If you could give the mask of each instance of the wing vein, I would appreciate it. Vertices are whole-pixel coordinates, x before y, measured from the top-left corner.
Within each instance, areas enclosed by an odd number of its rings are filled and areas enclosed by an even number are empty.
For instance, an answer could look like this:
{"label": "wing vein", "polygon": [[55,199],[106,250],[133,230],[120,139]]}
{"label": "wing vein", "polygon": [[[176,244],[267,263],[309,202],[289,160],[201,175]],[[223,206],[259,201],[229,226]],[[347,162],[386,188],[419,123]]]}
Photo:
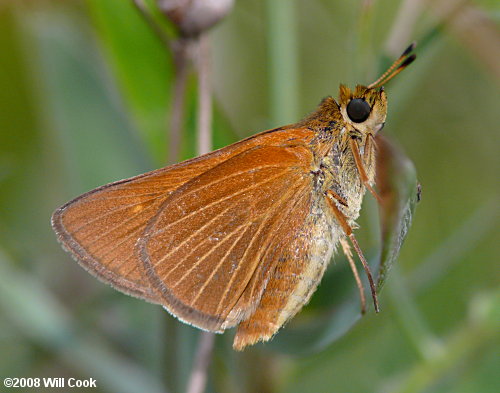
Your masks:
{"label": "wing vein", "polygon": [[[283,212],[283,214],[286,218],[290,212],[294,210],[297,205],[307,196],[307,193],[302,193],[302,197],[297,199],[292,205],[288,206],[287,210]],[[269,246],[271,242],[270,240],[265,246],[265,247],[260,248],[263,250],[260,254],[258,258],[262,260],[267,257],[268,252],[270,251]],[[255,281],[250,289],[253,293],[253,291],[255,287]],[[278,229],[283,225],[283,221],[281,221],[281,223]],[[301,190],[303,191],[305,188],[304,186]],[[249,288],[245,288],[245,292],[247,289]]]}
{"label": "wing vein", "polygon": [[[97,201],[101,201],[114,200],[126,198],[135,198],[149,196],[157,197],[159,195],[164,195],[165,193],[166,192],[162,191],[151,192],[151,188],[149,188],[149,192],[141,194],[133,193],[122,195],[113,195],[108,196],[100,197],[97,199],[82,200],[78,203],[82,205],[94,203]],[[132,192],[132,189],[118,189],[116,190],[123,191],[127,191],[131,190]],[[173,191],[176,189],[172,190]]]}
{"label": "wing vein", "polygon": [[[141,205],[154,200],[158,198],[156,197],[139,202],[126,205],[122,205],[110,210],[105,214],[99,216],[91,220],[87,221],[82,225],[71,231],[74,235],[87,226],[94,223],[99,220],[109,216],[114,213],[118,211],[130,208],[136,206]],[[153,203],[151,205],[139,211],[134,217],[143,213],[153,207]]]}
{"label": "wing vein", "polygon": [[[152,206],[152,205],[148,207],[141,210],[137,213],[120,222],[119,224],[113,226],[106,231],[102,232],[95,238],[94,242],[96,242],[103,238],[105,236],[106,236],[111,232],[123,226],[137,217],[141,215],[147,210],[153,207]],[[94,234],[91,231],[90,233],[83,237],[79,239],[79,242],[81,242]],[[74,231],[75,234],[79,231]]]}
{"label": "wing vein", "polygon": [[198,292],[190,304],[194,305],[201,294],[206,287],[211,281],[221,266],[225,261],[227,257],[245,234],[246,232],[250,227],[250,225],[246,225],[244,230],[242,231],[240,236],[233,242],[231,246],[227,251],[210,275]]}
{"label": "wing vein", "polygon": [[201,258],[184,273],[181,277],[172,287],[172,289],[173,289],[179,285],[181,281],[183,281],[189,274],[192,271],[211,254],[211,253],[222,245],[230,239],[232,235],[236,233],[242,228],[246,228],[248,225],[243,224],[236,227],[233,231],[228,234],[224,240],[218,243],[214,244],[214,245],[208,252],[204,254],[202,258]]}
{"label": "wing vein", "polygon": [[[293,187],[290,186],[287,193],[284,193],[281,198],[277,202],[273,204],[271,209],[269,209],[267,213],[259,226],[259,227],[246,249],[241,259],[244,260],[253,243],[257,239],[259,234],[264,227],[264,225],[270,217],[275,211],[273,208],[277,206],[281,206],[282,202],[288,199],[293,192]],[[218,314],[221,306],[223,303],[236,276],[237,271],[238,271],[242,264],[239,264],[231,278],[222,296],[216,309],[216,314]],[[258,258],[254,258],[254,261],[260,257],[260,252]]]}
{"label": "wing vein", "polygon": [[[262,185],[274,180],[279,177],[283,175],[286,171],[282,171],[276,175],[268,178],[261,182],[252,184],[251,186],[241,189],[237,192],[231,194],[221,199],[219,199],[211,203],[201,206],[198,208],[183,216],[178,219],[171,222],[167,225],[161,229],[156,232],[155,231],[155,235],[159,235],[163,233],[167,230],[173,225],[186,219],[212,206],[237,196],[255,188],[262,186]],[[184,193],[183,196],[187,195],[187,193]]]}
{"label": "wing vein", "polygon": [[[171,250],[167,253],[157,262],[152,266],[154,268],[162,262],[176,251],[183,245],[192,238],[196,235],[202,230],[206,228],[207,226],[218,218],[225,214],[232,206],[228,206],[228,207],[213,217],[206,223],[201,227],[195,231],[194,231],[187,237],[182,240],[180,244]],[[180,260],[169,272],[165,277],[165,279],[184,261]],[[205,238],[195,247],[197,248],[205,243],[207,238]],[[191,253],[187,255],[188,257]]]}

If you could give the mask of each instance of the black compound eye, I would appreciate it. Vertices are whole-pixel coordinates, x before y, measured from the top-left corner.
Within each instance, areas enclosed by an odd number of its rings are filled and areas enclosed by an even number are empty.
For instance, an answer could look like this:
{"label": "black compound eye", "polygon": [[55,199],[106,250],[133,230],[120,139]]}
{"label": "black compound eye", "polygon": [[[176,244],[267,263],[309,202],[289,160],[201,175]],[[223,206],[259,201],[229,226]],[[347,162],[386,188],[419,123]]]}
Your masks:
{"label": "black compound eye", "polygon": [[347,106],[347,113],[349,117],[353,122],[357,123],[361,123],[365,121],[369,116],[371,109],[370,105],[363,99],[356,98],[351,100]]}

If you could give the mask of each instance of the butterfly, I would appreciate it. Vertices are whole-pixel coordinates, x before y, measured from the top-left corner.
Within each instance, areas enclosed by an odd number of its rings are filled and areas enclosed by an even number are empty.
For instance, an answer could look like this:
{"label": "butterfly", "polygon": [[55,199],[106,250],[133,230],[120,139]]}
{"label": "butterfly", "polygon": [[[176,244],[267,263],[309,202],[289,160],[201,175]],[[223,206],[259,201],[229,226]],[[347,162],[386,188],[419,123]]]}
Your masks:
{"label": "butterfly", "polygon": [[237,327],[233,348],[240,350],[259,341],[267,341],[308,302],[318,285],[337,246],[341,246],[348,259],[359,289],[363,312],[365,308],[364,290],[352,255],[350,243],[354,246],[369,280],[374,306],[378,312],[377,295],[371,272],[353,233],[366,189],[380,199],[374,188],[377,153],[377,135],[384,126],[387,112],[387,98],[383,85],[415,60],[413,43],[381,77],[368,86],[358,85],[353,89],[340,85],[338,101],[329,96],[322,101],[316,111],[297,123],[265,131],[213,152],[170,166],[103,186],[81,195],[56,210],[52,217],[52,225],[62,246],[90,273],[122,292],[161,305],[180,320],[203,330],[220,333],[229,328]]}

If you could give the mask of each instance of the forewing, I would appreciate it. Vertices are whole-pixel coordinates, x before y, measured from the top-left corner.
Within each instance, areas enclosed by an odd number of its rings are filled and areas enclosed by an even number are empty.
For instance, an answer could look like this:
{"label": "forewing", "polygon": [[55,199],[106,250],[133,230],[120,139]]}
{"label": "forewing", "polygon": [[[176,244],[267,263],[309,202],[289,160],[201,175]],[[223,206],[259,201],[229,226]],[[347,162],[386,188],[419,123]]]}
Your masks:
{"label": "forewing", "polygon": [[76,198],[55,211],[52,217],[52,225],[60,242],[86,270],[98,278],[125,293],[143,298],[151,302],[164,303],[153,288],[145,274],[144,265],[138,256],[136,248],[137,241],[144,233],[146,226],[156,215],[167,199],[184,184],[235,156],[261,145],[285,145],[297,140],[304,141],[311,136],[311,132],[304,129],[277,129],[267,131],[203,156],[128,179],[112,183],[98,188]]}
{"label": "forewing", "polygon": [[151,288],[145,275],[143,265],[135,251],[135,246],[147,224],[157,213],[161,205],[169,195],[183,184],[221,162],[233,153],[234,147],[226,148],[192,160],[100,187],[76,198],[55,211],[52,217],[52,225],[63,247],[72,254],[83,267],[98,278],[125,293],[143,298],[152,302],[159,302],[157,295]]}
{"label": "forewing", "polygon": [[180,187],[163,203],[160,213],[149,223],[144,235],[138,243],[138,249],[149,279],[167,309],[182,320],[204,329],[218,331],[235,325],[253,312],[265,287],[268,273],[279,259],[279,248],[289,243],[309,212],[312,184],[310,170],[312,159],[311,152],[304,143],[284,138],[273,146],[255,146],[231,158]]}

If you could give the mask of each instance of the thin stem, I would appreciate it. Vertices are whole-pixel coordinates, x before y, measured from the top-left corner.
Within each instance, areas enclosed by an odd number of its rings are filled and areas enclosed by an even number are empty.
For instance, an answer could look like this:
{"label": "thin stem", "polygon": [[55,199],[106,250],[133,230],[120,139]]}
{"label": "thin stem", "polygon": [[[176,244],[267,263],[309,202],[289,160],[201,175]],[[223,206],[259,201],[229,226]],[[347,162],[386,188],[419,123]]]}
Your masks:
{"label": "thin stem", "polygon": [[214,343],[215,334],[210,332],[202,332],[200,334],[198,347],[194,362],[193,368],[189,380],[186,392],[189,393],[203,393],[205,389],[207,378],[208,370],[211,360]]}
{"label": "thin stem", "polygon": [[421,16],[421,11],[424,6],[424,2],[421,0],[404,0],[401,4],[384,46],[386,54],[392,56],[396,56],[401,49],[407,45],[411,41],[412,32],[417,20]]}
{"label": "thin stem", "polygon": [[371,51],[373,38],[374,0],[363,0],[360,4],[360,8],[358,12],[357,28],[355,36],[356,42],[354,54],[355,58],[353,65],[354,77],[358,80],[366,80],[370,78],[368,73],[369,67],[366,67],[367,64],[371,64],[372,55]]}
{"label": "thin stem", "polygon": [[212,117],[211,80],[210,75],[211,71],[210,66],[210,43],[209,38],[206,34],[202,34],[199,38],[198,45],[197,67],[198,73],[198,103],[197,126],[198,130],[197,134],[198,138],[198,144],[197,148],[199,156],[212,150],[212,126]]}
{"label": "thin stem", "polygon": [[181,138],[184,119],[186,88],[190,61],[189,48],[191,42],[187,39],[180,38],[174,41],[170,40],[162,28],[154,19],[147,6],[143,0],[131,0],[143,18],[161,41],[166,48],[172,51],[174,59],[174,79],[172,96],[173,100],[172,109],[167,130],[168,138],[168,155],[166,161],[171,163],[179,161],[181,144]]}
{"label": "thin stem", "polygon": [[270,104],[272,125],[286,124],[292,122],[297,119],[298,97],[299,99],[299,81],[297,47],[297,43],[295,31],[296,21],[296,5],[294,0],[267,0],[268,37],[269,45],[268,49],[269,65],[269,75],[271,100]]}
{"label": "thin stem", "polygon": [[168,126],[169,134],[169,141],[167,162],[179,162],[181,143],[181,138],[184,121],[185,101],[187,82],[190,61],[189,48],[191,42],[180,37],[172,46],[174,58],[175,74],[174,72],[173,99],[172,109]]}

